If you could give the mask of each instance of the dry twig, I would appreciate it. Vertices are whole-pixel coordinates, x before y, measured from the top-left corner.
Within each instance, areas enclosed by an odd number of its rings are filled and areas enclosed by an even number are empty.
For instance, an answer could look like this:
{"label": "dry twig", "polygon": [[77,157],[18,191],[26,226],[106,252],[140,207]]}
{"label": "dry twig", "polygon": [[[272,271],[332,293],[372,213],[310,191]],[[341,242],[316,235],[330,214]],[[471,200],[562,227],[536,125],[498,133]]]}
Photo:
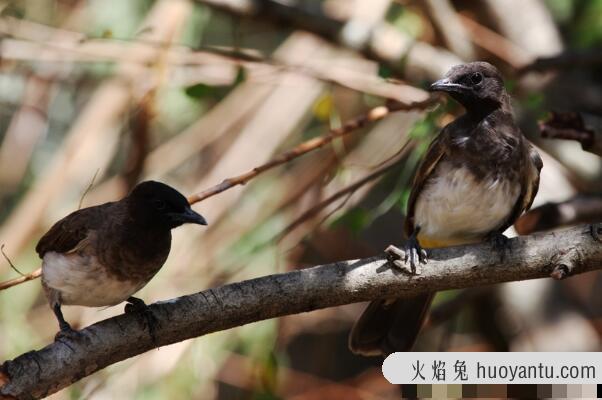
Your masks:
{"label": "dry twig", "polygon": [[26,274],[24,274],[18,269],[16,267],[9,258],[4,251],[4,249],[5,245],[3,244],[1,245],[0,246],[0,252],[7,262],[12,269],[16,272],[23,277]]}
{"label": "dry twig", "polygon": [[409,146],[410,142],[407,142],[398,153],[396,158],[392,161],[390,161],[384,165],[380,166],[374,171],[366,176],[351,184],[337,192],[315,205],[289,224],[276,236],[275,240],[280,241],[300,225],[304,222],[318,215],[320,211],[344,196],[351,196],[357,190],[369,182],[383,175],[399,165],[404,158],[405,153]]}
{"label": "dry twig", "polygon": [[3,290],[20,284],[37,278],[41,276],[41,268],[38,268],[32,272],[27,274],[22,275],[21,277],[6,281],[2,282],[0,282],[0,290]]}
{"label": "dry twig", "polygon": [[226,179],[219,184],[203,191],[189,196],[188,200],[191,205],[213,196],[238,185],[244,185],[260,174],[266,171],[283,164],[310,152],[321,148],[330,143],[335,139],[346,135],[357,129],[364,127],[368,123],[375,122],[384,118],[393,112],[405,110],[424,109],[438,102],[438,96],[432,96],[423,101],[407,104],[396,102],[390,102],[386,105],[377,107],[372,109],[367,113],[358,117],[348,121],[340,127],[332,130],[326,135],[309,140],[278,156],[268,162],[240,175]]}

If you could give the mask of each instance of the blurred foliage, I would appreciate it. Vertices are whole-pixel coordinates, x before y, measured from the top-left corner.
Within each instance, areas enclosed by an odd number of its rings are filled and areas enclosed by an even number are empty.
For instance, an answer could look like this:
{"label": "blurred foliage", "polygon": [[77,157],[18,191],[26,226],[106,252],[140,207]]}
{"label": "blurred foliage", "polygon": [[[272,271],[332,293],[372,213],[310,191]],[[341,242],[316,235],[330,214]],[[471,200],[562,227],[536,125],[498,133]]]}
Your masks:
{"label": "blurred foliage", "polygon": [[579,47],[590,47],[602,45],[602,0],[589,0],[582,3],[576,18],[576,22],[574,25],[574,30],[571,36],[572,41]]}
{"label": "blurred foliage", "polygon": [[416,9],[397,3],[393,3],[388,12],[386,18],[396,28],[406,33],[412,37],[417,38],[421,37],[425,29],[424,19],[422,15],[416,11]]}

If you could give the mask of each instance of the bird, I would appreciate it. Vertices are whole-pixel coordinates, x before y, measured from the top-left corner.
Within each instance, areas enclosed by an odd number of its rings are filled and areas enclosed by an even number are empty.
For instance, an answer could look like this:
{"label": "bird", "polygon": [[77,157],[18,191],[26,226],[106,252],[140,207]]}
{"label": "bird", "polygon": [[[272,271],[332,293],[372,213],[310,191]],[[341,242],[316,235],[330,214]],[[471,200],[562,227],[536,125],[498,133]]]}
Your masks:
{"label": "bird", "polygon": [[[500,73],[493,65],[481,61],[453,66],[444,77],[430,85],[430,91],[444,92],[464,107],[465,113],[446,125],[432,141],[414,177],[407,208],[404,230],[408,238],[403,249],[392,245],[385,250],[393,266],[412,274],[419,274],[421,268],[428,268],[428,249],[489,241],[494,249],[502,254],[509,250],[509,240],[503,233],[524,212],[530,208],[538,190],[540,175],[543,163],[538,153],[522,134],[513,117],[511,102]],[[352,352],[366,356],[387,355],[394,352],[411,350],[427,315],[434,293],[426,293],[408,299],[398,298],[373,300],[354,325],[349,336],[349,346]]]}
{"label": "bird", "polygon": [[[163,183],[154,181],[145,181],[136,185],[127,196],[118,201],[110,202],[77,210],[58,221],[41,237],[35,249],[42,260],[42,286],[48,302],[58,321],[60,330],[56,337],[72,336],[75,332],[62,314],[61,305],[72,305],[92,307],[114,306],[127,300],[126,311],[146,311],[145,301],[132,296],[147,284],[163,265],[169,254],[171,246],[171,230],[186,223],[207,225],[206,219],[192,209],[184,196],[175,189]],[[147,318],[148,328],[153,336],[151,321]]]}

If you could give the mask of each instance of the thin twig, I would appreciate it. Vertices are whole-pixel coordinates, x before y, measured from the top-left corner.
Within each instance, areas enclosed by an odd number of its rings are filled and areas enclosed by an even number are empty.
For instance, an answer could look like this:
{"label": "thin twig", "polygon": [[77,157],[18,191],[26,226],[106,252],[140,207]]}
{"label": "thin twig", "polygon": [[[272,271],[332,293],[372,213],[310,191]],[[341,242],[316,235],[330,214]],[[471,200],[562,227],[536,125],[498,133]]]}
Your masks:
{"label": "thin twig", "polygon": [[0,290],[3,290],[20,284],[37,278],[41,276],[41,272],[42,272],[41,268],[39,268],[28,274],[26,274],[21,277],[6,281],[2,282],[0,282]]}
{"label": "thin twig", "polygon": [[319,149],[332,142],[334,139],[342,137],[357,129],[364,127],[368,123],[378,121],[396,111],[404,111],[418,109],[424,109],[438,102],[439,96],[432,96],[423,101],[408,104],[397,102],[390,102],[386,105],[375,107],[365,114],[350,120],[345,123],[340,127],[332,130],[326,135],[314,138],[302,143],[290,150],[278,156],[264,164],[254,168],[246,173],[226,179],[219,184],[203,191],[189,196],[188,200],[190,204],[194,204],[227,190],[238,185],[244,185],[257,176],[266,171],[286,163],[310,152]]}
{"label": "thin twig", "polygon": [[396,153],[400,155],[396,159],[385,165],[379,168],[373,172],[330,196],[312,207],[284,228],[273,240],[280,241],[305,221],[314,217],[322,210],[340,198],[347,195],[352,195],[354,192],[367,183],[381,176],[400,164],[411,142],[406,142],[402,148]]}
{"label": "thin twig", "polygon": [[24,274],[17,269],[9,258],[4,251],[5,244],[2,244],[0,247],[0,251],[12,269],[17,272],[17,273],[23,277],[26,275]]}
{"label": "thin twig", "polygon": [[98,173],[99,173],[100,169],[97,169],[94,174],[89,184],[84,191],[81,196],[80,199],[78,206],[78,210],[81,209],[85,197],[93,186]]}
{"label": "thin twig", "polygon": [[[0,291],[40,277],[42,272],[41,267],[28,274],[24,274],[17,269],[13,264],[4,251],[4,243],[0,247],[0,251],[11,267],[14,270],[22,277],[2,282],[0,282]],[[85,191],[83,192],[78,205],[78,210],[82,208],[83,201],[85,197],[93,185],[98,173],[99,173],[100,169],[97,169]]]}

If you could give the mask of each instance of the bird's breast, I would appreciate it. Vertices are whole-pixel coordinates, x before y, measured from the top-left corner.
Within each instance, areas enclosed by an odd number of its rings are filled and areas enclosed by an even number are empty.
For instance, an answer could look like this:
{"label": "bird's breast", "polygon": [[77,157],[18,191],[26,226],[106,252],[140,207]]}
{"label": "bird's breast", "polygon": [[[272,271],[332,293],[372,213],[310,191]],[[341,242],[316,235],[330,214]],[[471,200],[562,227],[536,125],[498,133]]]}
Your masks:
{"label": "bird's breast", "polygon": [[79,305],[93,307],[112,306],[122,302],[139,290],[146,284],[148,280],[127,280],[119,279],[110,272],[109,268],[99,262],[97,257],[83,253],[74,252],[65,254],[53,252],[48,252],[43,256],[42,275],[43,285],[48,289],[58,292],[61,303],[67,305]]}
{"label": "bird's breast", "polygon": [[425,184],[416,201],[414,212],[414,225],[420,227],[419,242],[434,242],[449,245],[468,243],[481,240],[489,233],[500,228],[510,215],[520,193],[520,186],[519,182],[503,178],[503,174],[489,174],[484,177],[477,177],[466,166],[457,166],[448,161],[442,161]]}

